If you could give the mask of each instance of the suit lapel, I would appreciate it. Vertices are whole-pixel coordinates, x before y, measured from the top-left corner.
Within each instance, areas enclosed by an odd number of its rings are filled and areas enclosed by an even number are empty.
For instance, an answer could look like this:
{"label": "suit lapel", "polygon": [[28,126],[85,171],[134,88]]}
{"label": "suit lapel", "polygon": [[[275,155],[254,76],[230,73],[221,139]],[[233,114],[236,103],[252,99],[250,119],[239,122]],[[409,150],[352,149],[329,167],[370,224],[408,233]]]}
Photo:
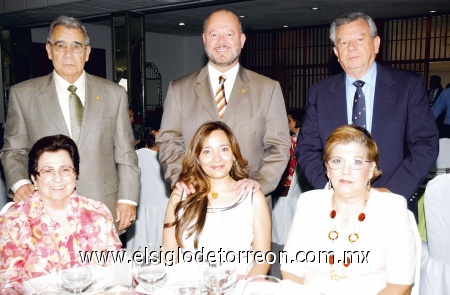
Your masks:
{"label": "suit lapel", "polygon": [[86,81],[85,100],[83,118],[80,136],[78,142],[77,146],[82,146],[88,134],[90,129],[96,124],[97,120],[100,116],[101,111],[104,109],[104,105],[106,101],[105,97],[102,97],[100,91],[100,87],[91,79],[90,75],[86,73]]}
{"label": "suit lapel", "polygon": [[372,125],[372,134],[374,138],[381,138],[384,133],[384,130],[390,127],[386,123],[391,116],[392,111],[394,102],[398,95],[396,90],[394,86],[396,83],[394,78],[385,68],[378,64],[377,65],[377,74],[375,91],[374,98],[374,103]]}
{"label": "suit lapel", "polygon": [[200,101],[211,116],[213,118],[216,120],[220,120],[218,111],[216,105],[214,101],[214,95],[212,92],[212,88],[211,84],[209,80],[209,76],[207,66],[200,71],[200,72],[197,78],[197,84],[195,88],[196,99]]}
{"label": "suit lapel", "polygon": [[331,85],[329,89],[331,95],[325,97],[327,106],[328,113],[328,117],[331,121],[331,126],[336,126],[336,127],[348,124],[347,104],[346,99],[345,76],[345,72],[337,76],[335,80]]}
{"label": "suit lapel", "polygon": [[69,136],[69,132],[63,115],[56,90],[56,87],[53,78],[53,72],[47,76],[48,80],[39,87],[40,92],[36,98],[41,102],[44,110],[48,113],[48,119],[51,120],[61,134]]}
{"label": "suit lapel", "polygon": [[249,94],[250,89],[248,85],[248,78],[246,74],[246,70],[240,65],[230,96],[229,102],[226,109],[223,118],[224,122],[232,115],[242,102]]}

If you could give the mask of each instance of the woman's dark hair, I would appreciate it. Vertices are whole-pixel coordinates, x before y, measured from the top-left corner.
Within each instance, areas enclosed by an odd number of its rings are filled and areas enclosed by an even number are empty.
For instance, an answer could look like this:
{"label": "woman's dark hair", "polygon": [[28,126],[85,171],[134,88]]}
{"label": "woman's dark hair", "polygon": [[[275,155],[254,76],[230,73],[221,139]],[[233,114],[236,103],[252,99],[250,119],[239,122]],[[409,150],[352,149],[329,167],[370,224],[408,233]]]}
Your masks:
{"label": "woman's dark hair", "polygon": [[152,131],[159,131],[161,123],[161,115],[157,114],[153,114],[155,115],[150,115],[144,119],[144,121],[142,124],[139,140],[135,147],[136,150],[142,148],[151,148],[155,146],[156,146],[155,140],[155,136]]}
{"label": "woman's dark hair", "polygon": [[183,158],[181,170],[178,181],[194,187],[196,192],[187,196],[186,198],[178,203],[175,208],[175,212],[176,220],[171,223],[165,223],[165,227],[175,226],[175,236],[179,246],[183,248],[183,233],[186,233],[187,237],[194,235],[194,247],[198,248],[199,237],[203,229],[205,223],[208,203],[208,194],[211,190],[209,178],[198,163],[198,159],[203,147],[203,145],[212,132],[218,130],[223,131],[229,140],[232,153],[235,160],[230,170],[229,175],[235,180],[239,180],[248,177],[247,167],[248,163],[242,156],[237,140],[231,129],[224,123],[219,121],[205,123],[201,125],[194,135],[190,144]]}
{"label": "woman's dark hair", "polygon": [[38,162],[43,153],[48,152],[57,152],[63,150],[68,152],[72,160],[76,176],[77,178],[79,174],[79,153],[77,147],[75,143],[70,137],[60,134],[41,138],[34,144],[29,153],[28,168],[29,175],[36,177],[38,172],[37,170],[38,166]]}
{"label": "woman's dark hair", "polygon": [[295,127],[298,128],[300,128],[302,124],[305,114],[304,109],[300,108],[293,108],[287,110],[287,115],[290,115],[292,118],[296,123]]}

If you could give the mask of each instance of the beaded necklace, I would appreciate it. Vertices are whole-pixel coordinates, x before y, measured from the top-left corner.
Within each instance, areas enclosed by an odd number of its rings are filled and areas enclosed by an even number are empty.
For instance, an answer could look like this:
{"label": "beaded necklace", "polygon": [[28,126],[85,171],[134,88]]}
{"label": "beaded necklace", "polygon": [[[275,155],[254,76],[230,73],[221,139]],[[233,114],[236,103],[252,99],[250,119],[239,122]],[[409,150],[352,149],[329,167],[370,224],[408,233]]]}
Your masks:
{"label": "beaded necklace", "polygon": [[[343,262],[343,266],[341,269],[340,274],[335,270],[334,251],[329,257],[330,271],[330,275],[331,279],[335,281],[346,278],[345,272],[345,268],[349,267],[351,263],[350,257],[346,257],[346,258]],[[328,239],[332,241],[333,245],[335,240],[339,238],[339,233],[336,228],[336,224],[335,219],[336,215],[336,211],[334,208],[335,201],[335,197],[333,193],[332,200],[332,209],[330,212],[330,217],[333,224],[332,229],[328,234]],[[358,219],[359,223],[365,220],[365,215],[364,211],[368,201],[369,197],[369,192],[368,192],[363,205],[362,212],[358,215]],[[359,234],[354,229],[353,233],[349,234],[348,240],[352,245],[359,240]]]}

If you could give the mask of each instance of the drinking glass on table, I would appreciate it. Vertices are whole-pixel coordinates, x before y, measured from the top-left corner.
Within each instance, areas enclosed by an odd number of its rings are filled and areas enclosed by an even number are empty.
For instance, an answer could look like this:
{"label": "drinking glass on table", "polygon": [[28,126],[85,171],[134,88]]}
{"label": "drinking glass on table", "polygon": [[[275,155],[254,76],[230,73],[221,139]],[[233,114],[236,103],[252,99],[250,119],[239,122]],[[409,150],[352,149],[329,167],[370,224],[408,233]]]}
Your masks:
{"label": "drinking glass on table", "polygon": [[134,255],[133,268],[133,276],[136,281],[145,289],[151,292],[151,294],[154,294],[155,284],[156,282],[164,277],[166,273],[165,264],[165,250],[162,245],[158,244],[149,243],[144,245],[139,246]]}
{"label": "drinking glass on table", "polygon": [[237,278],[236,267],[235,262],[225,261],[221,261],[217,260],[206,261],[203,273],[203,279],[204,285],[208,291],[215,295],[223,294],[233,288],[236,282]]}
{"label": "drinking glass on table", "polygon": [[86,290],[94,283],[96,274],[95,264],[89,259],[85,256],[83,258],[83,253],[77,252],[71,252],[61,257],[60,265],[58,267],[58,271],[57,275],[58,281],[59,286],[69,292],[76,294],[82,294],[82,292]]}
{"label": "drinking glass on table", "polygon": [[173,295],[201,295],[202,287],[201,282],[197,280],[189,280],[185,281],[180,281],[173,284]]}
{"label": "drinking glass on table", "polygon": [[247,279],[244,288],[242,295],[255,295],[259,294],[274,295],[283,295],[283,289],[281,281],[277,278],[272,276],[264,275],[260,275],[252,277]]}

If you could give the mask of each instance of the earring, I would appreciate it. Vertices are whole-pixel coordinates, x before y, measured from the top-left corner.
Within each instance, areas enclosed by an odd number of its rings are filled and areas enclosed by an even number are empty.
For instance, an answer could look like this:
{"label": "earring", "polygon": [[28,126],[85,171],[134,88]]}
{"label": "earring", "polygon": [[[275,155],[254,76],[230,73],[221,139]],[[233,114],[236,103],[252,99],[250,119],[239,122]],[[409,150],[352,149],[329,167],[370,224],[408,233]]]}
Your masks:
{"label": "earring", "polygon": [[38,187],[36,186],[34,186],[34,190],[37,191],[38,189]]}
{"label": "earring", "polygon": [[200,165],[200,163],[201,162],[197,161],[197,165]]}
{"label": "earring", "polygon": [[333,189],[333,186],[330,180],[328,183],[328,189],[331,190]]}
{"label": "earring", "polygon": [[368,180],[367,191],[370,192],[371,186],[370,180]]}

